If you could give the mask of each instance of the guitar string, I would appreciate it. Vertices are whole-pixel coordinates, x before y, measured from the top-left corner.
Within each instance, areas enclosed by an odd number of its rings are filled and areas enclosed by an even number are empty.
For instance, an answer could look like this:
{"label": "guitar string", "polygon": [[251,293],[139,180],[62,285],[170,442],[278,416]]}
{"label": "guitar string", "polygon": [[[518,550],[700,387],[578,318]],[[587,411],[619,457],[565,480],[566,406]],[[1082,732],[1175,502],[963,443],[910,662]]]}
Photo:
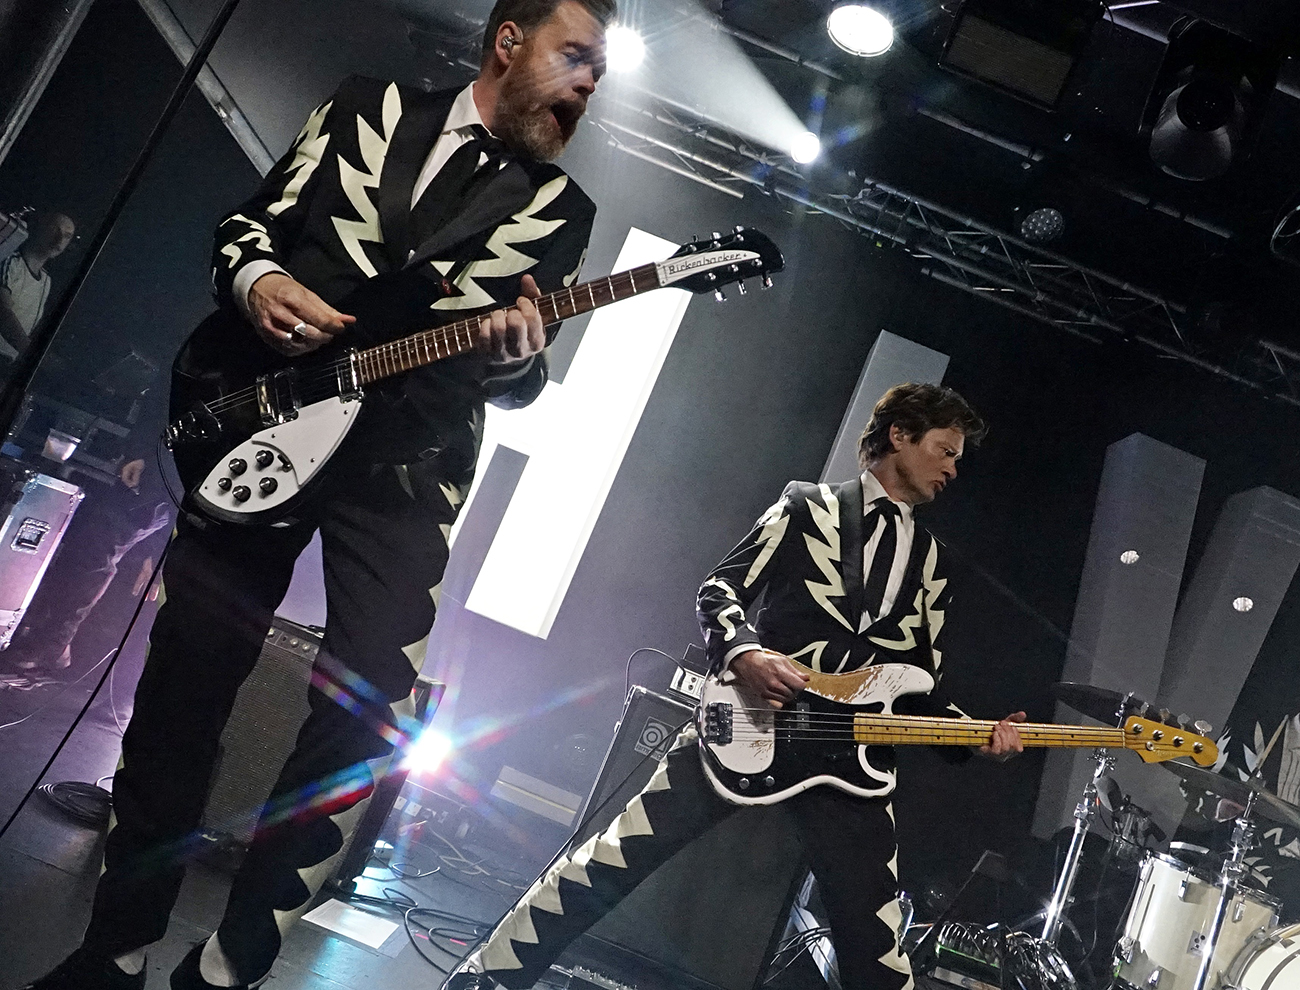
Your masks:
{"label": "guitar string", "polygon": [[[955,722],[979,725],[983,724],[992,725],[997,724],[995,720],[973,719],[959,719],[936,716],[916,716],[897,713],[871,712],[805,712],[792,709],[779,709],[760,707],[730,706],[733,712],[781,715],[793,718],[802,716],[807,718],[849,720],[860,718],[867,718],[878,721],[893,720],[896,724],[905,725],[931,724],[936,725],[949,725]],[[1110,732],[1123,730],[1124,726],[1073,726],[1056,723],[1025,723],[1011,723],[1021,727],[1038,727]],[[1189,738],[1205,738],[1175,725],[1145,720],[1146,724],[1177,732]]]}
{"label": "guitar string", "polygon": [[[448,357],[455,356],[473,347],[471,335],[478,327],[482,317],[470,317],[450,324],[420,331],[403,338],[370,347],[311,369],[296,383],[303,389],[336,382],[341,372],[355,359],[368,383]],[[655,274],[656,265],[648,264],[541,297],[537,302],[538,308],[547,307],[555,310],[555,317],[544,325],[550,326],[628,297],[619,293],[629,289],[631,295],[650,290],[637,288],[637,276]],[[252,385],[205,405],[210,412],[224,412],[237,405],[256,400],[257,386]],[[600,282],[606,283],[611,299],[597,303],[594,288]],[[570,312],[566,315],[562,309],[561,296],[568,296]],[[585,290],[589,301],[579,304],[577,294]],[[436,356],[431,361],[427,355],[431,348]],[[517,311],[518,306],[509,306],[506,312]],[[407,358],[415,358],[414,362],[404,367]],[[656,276],[653,288],[661,287]],[[467,338],[463,343],[460,338],[463,332]],[[383,370],[390,365],[393,371]]]}

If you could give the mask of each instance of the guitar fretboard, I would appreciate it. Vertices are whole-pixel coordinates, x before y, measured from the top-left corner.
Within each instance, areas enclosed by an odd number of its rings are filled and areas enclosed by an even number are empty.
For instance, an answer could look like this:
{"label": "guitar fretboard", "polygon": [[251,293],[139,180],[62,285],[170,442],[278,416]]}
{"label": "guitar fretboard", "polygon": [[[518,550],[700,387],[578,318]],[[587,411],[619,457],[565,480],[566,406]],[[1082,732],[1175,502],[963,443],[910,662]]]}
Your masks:
{"label": "guitar fretboard", "polygon": [[[854,718],[853,731],[854,742],[864,745],[897,745],[901,744],[981,746],[988,743],[996,723],[989,720],[976,720],[877,715],[859,715]],[[1015,725],[1025,748],[1084,748],[1089,747],[1128,748],[1129,739],[1122,728],[1074,726],[1039,723],[1020,723]]]}
{"label": "guitar fretboard", "polygon": [[[477,316],[419,332],[398,340],[360,351],[355,356],[358,376],[362,385],[474,350],[481,316]],[[535,301],[544,325],[549,326],[640,293],[661,287],[656,267],[653,263],[542,296]]]}

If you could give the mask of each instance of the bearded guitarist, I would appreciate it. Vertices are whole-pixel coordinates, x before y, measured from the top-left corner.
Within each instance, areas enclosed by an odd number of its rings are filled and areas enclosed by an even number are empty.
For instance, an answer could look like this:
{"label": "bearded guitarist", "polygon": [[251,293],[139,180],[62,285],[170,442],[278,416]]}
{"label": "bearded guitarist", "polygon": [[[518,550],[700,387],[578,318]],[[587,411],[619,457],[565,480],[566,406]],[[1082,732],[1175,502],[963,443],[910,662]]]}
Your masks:
{"label": "bearded guitarist", "polygon": [[83,946],[32,986],[44,990],[142,990],[146,947],[163,936],[181,883],[184,857],[200,820],[223,726],[290,582],[295,560],[317,530],[321,533],[328,617],[307,720],[272,795],[217,932],[189,953],[170,979],[174,990],[249,986],[266,978],[286,928],[307,908],[373,788],[373,773],[392,750],[392,723],[407,709],[433,621],[448,553],[447,536],[475,469],[485,400],[508,408],[531,403],[546,382],[546,333],[533,299],[570,285],[577,276],[595,214],[594,204],[553,161],[568,143],[604,70],[604,33],[615,12],[615,0],[499,0],[488,19],[480,73],[464,90],[435,93],[354,77],[317,111],[251,200],[228,216],[215,233],[214,282],[221,310],[194,334],[175,365],[180,380],[215,374],[270,350],[297,357],[348,335],[354,319],[341,300],[373,278],[399,272],[430,324],[482,311],[477,350],[411,373],[367,396],[366,412],[297,516],[275,527],[220,525],[183,513],[165,568],[165,603],[158,613],[114,785],[115,821]]}
{"label": "bearded guitarist", "polygon": [[[715,674],[728,671],[756,702],[779,710],[795,702],[809,677],[790,658],[815,671],[841,673],[877,664],[915,665],[934,680],[930,693],[897,699],[895,713],[965,718],[942,691],[940,632],[950,596],[939,542],[913,522],[914,507],[932,501],[954,478],[965,447],[980,442],[986,427],[962,397],[952,390],[924,383],[895,386],[877,405],[859,444],[862,477],[836,486],[792,482],[741,543],[707,576],[699,592],[698,613]],[[697,730],[685,729],[648,784],[606,831],[556,861],[449,980],[447,990],[531,987],[561,951],[674,853],[736,809],[711,786],[698,753]],[[888,797],[861,798],[829,786],[814,786],[787,799],[827,909],[844,990],[902,990],[913,985],[909,961],[898,945],[899,906],[893,814]],[[1002,758],[1022,750],[1019,711],[993,726],[981,753]],[[765,607],[755,615],[755,603],[765,591]],[[964,758],[970,750],[940,750]]]}

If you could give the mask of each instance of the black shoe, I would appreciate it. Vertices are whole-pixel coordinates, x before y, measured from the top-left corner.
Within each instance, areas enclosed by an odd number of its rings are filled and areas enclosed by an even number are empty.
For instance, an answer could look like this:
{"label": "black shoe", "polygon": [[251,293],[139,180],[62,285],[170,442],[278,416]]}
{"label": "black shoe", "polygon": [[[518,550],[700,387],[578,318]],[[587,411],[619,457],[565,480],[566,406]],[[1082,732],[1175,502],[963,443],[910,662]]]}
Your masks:
{"label": "black shoe", "polygon": [[218,988],[204,980],[200,971],[200,960],[207,940],[195,944],[171,974],[170,983],[172,990],[248,990],[248,985],[239,985],[229,988]]}
{"label": "black shoe", "polygon": [[133,975],[125,973],[112,959],[92,953],[82,946],[46,975],[25,986],[21,990],[144,990],[146,978],[145,970]]}

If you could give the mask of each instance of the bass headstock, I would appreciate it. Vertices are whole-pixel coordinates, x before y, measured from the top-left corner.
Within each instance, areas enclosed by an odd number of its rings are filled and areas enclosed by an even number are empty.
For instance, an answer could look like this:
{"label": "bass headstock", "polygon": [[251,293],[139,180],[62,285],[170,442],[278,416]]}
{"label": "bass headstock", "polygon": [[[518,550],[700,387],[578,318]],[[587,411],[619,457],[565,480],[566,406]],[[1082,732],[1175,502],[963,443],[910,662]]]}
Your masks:
{"label": "bass headstock", "polygon": [[1138,753],[1144,762],[1155,763],[1181,757],[1189,758],[1201,766],[1212,766],[1218,759],[1218,749],[1216,743],[1200,733],[1189,731],[1185,727],[1132,715],[1124,722],[1125,747]]}
{"label": "bass headstock", "polygon": [[766,235],[755,229],[737,226],[728,234],[713,233],[710,239],[700,239],[681,246],[671,257],[656,266],[660,285],[679,287],[695,293],[713,292],[719,301],[726,301],[722,288],[735,283],[742,295],[746,292],[745,279],[758,278],[763,288],[771,287],[771,275],[784,269],[784,261],[780,250]]}

